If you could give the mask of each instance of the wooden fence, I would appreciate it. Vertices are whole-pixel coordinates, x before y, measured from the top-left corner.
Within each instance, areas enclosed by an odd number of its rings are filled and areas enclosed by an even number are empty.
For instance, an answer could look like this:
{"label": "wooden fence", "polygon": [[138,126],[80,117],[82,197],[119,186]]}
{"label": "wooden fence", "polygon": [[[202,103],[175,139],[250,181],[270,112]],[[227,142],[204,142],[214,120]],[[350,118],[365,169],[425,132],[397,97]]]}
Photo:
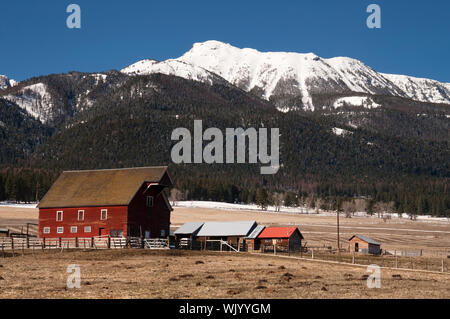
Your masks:
{"label": "wooden fence", "polygon": [[118,249],[131,248],[154,249],[168,249],[169,245],[168,239],[143,239],[135,237],[118,237],[118,238],[106,236],[101,237],[81,238],[36,238],[30,237],[26,238],[8,237],[0,238],[0,249],[3,254],[7,251],[11,251],[13,253],[26,250],[65,249]]}

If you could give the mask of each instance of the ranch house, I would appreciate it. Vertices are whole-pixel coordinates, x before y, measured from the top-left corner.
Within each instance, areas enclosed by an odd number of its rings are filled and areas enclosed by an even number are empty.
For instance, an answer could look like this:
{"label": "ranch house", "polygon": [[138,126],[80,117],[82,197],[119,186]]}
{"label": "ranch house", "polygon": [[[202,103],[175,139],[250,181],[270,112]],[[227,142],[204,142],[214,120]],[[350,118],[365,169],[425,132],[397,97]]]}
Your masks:
{"label": "ranch house", "polygon": [[39,223],[38,230],[40,238],[89,238],[99,236],[124,237],[165,238],[169,235],[170,225],[170,217],[172,209],[163,189],[173,186],[167,167],[145,167],[140,168],[76,171],[66,171],[61,174],[38,205],[39,211]]}

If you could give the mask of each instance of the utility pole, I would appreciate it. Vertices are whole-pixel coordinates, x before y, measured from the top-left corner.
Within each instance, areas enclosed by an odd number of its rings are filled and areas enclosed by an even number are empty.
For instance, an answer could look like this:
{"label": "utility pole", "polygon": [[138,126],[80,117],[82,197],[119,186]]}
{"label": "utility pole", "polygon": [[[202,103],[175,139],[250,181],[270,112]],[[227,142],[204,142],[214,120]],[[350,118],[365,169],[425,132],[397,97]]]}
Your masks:
{"label": "utility pole", "polygon": [[338,207],[337,214],[337,241],[338,257],[338,261],[341,262],[340,245],[340,237],[339,220],[339,209]]}

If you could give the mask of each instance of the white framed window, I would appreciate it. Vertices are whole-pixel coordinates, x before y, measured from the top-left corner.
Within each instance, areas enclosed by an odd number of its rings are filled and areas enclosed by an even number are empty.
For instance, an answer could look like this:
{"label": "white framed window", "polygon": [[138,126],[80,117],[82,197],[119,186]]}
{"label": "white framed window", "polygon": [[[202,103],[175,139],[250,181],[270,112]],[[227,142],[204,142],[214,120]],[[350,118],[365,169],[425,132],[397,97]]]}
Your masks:
{"label": "white framed window", "polygon": [[44,235],[45,234],[49,234],[50,232],[50,227],[44,227],[43,230]]}
{"label": "white framed window", "polygon": [[77,226],[71,226],[70,231],[70,233],[77,233]]}
{"label": "white framed window", "polygon": [[63,221],[63,211],[57,211],[56,216],[56,221]]}
{"label": "white framed window", "polygon": [[162,229],[161,232],[161,236],[163,239],[166,235],[166,233],[164,229]]}
{"label": "white framed window", "polygon": [[78,210],[78,221],[84,221],[84,215],[85,211],[83,210]]}
{"label": "white framed window", "polygon": [[64,227],[57,227],[57,233],[60,234],[64,233]]}
{"label": "white framed window", "polygon": [[91,233],[91,226],[85,226],[84,228],[84,232],[87,233]]}
{"label": "white framed window", "polygon": [[147,207],[153,207],[153,196],[148,196],[147,195],[146,202]]}
{"label": "white framed window", "polygon": [[108,212],[108,210],[107,209],[103,209],[102,208],[101,213],[100,219],[103,220],[107,220]]}

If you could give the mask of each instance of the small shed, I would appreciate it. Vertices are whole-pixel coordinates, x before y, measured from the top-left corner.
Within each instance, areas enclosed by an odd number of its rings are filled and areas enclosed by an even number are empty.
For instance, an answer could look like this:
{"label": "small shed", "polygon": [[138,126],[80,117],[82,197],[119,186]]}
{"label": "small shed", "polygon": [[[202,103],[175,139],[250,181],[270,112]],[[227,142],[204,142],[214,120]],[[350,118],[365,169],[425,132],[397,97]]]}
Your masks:
{"label": "small shed", "polygon": [[350,245],[350,252],[353,253],[372,254],[377,255],[381,254],[381,244],[370,238],[365,236],[359,235],[354,235],[349,239]]}
{"label": "small shed", "polygon": [[9,237],[10,233],[8,228],[0,228],[0,237]]}
{"label": "small shed", "polygon": [[271,250],[273,251],[276,246],[277,251],[301,251],[301,242],[304,238],[303,236],[297,227],[267,227],[259,234],[258,238],[261,242],[261,251]]}
{"label": "small shed", "polygon": [[260,250],[260,239],[258,239],[258,237],[262,231],[267,227],[263,225],[258,225],[245,239],[247,246],[248,251],[251,252]]}

